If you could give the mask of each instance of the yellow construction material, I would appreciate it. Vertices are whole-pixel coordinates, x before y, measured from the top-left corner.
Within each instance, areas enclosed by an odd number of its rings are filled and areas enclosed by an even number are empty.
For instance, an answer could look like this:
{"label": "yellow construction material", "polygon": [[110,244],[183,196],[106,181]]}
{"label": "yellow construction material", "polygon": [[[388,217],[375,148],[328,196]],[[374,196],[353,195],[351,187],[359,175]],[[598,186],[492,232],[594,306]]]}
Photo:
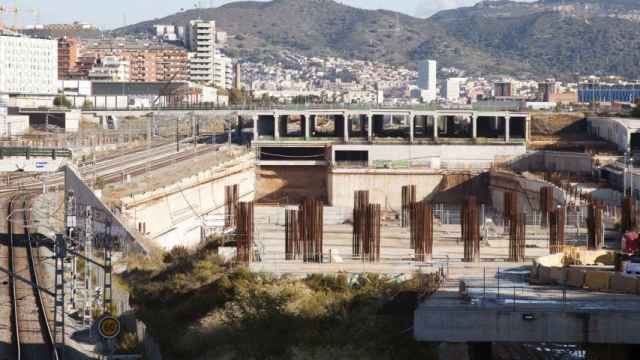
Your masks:
{"label": "yellow construction material", "polygon": [[610,272],[602,271],[587,271],[585,275],[585,281],[584,286],[589,289],[599,291],[605,291],[610,289],[610,279],[614,273]]}
{"label": "yellow construction material", "polygon": [[584,286],[585,282],[585,271],[579,269],[569,268],[567,271],[567,285],[573,287],[577,288],[581,288]]}

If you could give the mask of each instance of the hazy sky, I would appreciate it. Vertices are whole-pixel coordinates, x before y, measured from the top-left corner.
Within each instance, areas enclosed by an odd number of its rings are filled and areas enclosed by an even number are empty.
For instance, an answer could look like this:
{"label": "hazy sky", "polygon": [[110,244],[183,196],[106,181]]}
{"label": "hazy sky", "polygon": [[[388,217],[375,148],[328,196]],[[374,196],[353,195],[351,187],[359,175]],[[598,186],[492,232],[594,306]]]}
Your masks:
{"label": "hazy sky", "polygon": [[[18,0],[20,7],[38,10],[40,23],[54,23],[78,21],[91,23],[105,29],[120,27],[125,23],[130,24],[145,20],[166,16],[176,12],[181,8],[191,8],[199,2],[202,7],[216,6],[235,1],[233,0],[136,0]],[[399,11],[416,16],[428,16],[439,10],[477,3],[480,0],[339,0],[339,2],[354,6],[372,9],[387,9]],[[36,23],[36,19],[29,13],[25,13],[20,21],[22,25]],[[13,24],[13,17],[4,16],[1,20],[9,24]],[[13,4],[15,0],[0,0],[0,3],[8,5]]]}

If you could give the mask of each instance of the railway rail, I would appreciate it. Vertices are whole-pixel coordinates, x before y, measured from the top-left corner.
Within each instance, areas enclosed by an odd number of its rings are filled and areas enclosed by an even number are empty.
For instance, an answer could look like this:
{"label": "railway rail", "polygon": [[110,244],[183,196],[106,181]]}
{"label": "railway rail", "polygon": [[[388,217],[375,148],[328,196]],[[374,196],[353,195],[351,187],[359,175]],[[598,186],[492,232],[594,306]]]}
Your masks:
{"label": "railway rail", "polygon": [[28,230],[30,198],[28,194],[17,194],[10,199],[7,208],[7,227],[8,237],[6,246],[8,256],[6,257],[9,271],[13,275],[8,282],[11,306],[11,337],[15,359],[19,360],[40,359],[59,359],[49,320],[51,311],[47,307],[42,293],[38,265],[37,248],[33,248],[32,239]]}

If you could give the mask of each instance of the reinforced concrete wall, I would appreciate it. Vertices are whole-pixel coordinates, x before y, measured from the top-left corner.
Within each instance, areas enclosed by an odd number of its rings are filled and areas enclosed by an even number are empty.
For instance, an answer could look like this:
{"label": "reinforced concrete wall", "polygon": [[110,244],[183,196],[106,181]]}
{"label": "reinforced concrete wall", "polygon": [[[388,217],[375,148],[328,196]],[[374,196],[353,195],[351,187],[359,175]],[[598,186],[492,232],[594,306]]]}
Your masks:
{"label": "reinforced concrete wall", "polygon": [[444,144],[436,145],[380,144],[370,145],[338,144],[332,146],[332,161],[335,161],[335,151],[368,151],[369,164],[374,165],[378,161],[405,162],[412,166],[420,166],[435,169],[488,169],[497,163],[501,163],[526,153],[526,145],[522,144],[488,145],[458,145]]}
{"label": "reinforced concrete wall", "polygon": [[591,174],[593,171],[593,161],[590,155],[585,153],[560,152],[552,151],[532,151],[518,157],[510,162],[510,166],[513,170],[522,172],[525,171],[535,171],[566,172],[586,174]]}
{"label": "reinforced concrete wall", "polygon": [[402,203],[402,187],[406,185],[416,185],[416,199],[420,200],[430,195],[438,186],[443,178],[442,173],[426,170],[374,169],[333,169],[329,172],[327,189],[329,197],[329,205],[336,207],[352,208],[354,200],[354,191],[361,190],[369,190],[370,202],[379,204],[385,209],[400,210]]}
{"label": "reinforced concrete wall", "polygon": [[414,336],[418,341],[441,342],[487,342],[578,343],[629,344],[640,344],[640,334],[637,330],[637,325],[640,321],[640,312],[619,311],[563,311],[559,309],[549,310],[536,309],[529,311],[479,308],[481,309],[471,309],[464,306],[456,307],[437,307],[421,306],[415,311]]}
{"label": "reinforced concrete wall", "polygon": [[62,166],[66,165],[69,159],[60,157],[53,159],[50,157],[31,157],[27,159],[23,157],[4,157],[0,162],[0,172],[13,172],[17,171],[34,172],[54,172],[59,170]]}
{"label": "reinforced concrete wall", "polygon": [[224,202],[225,186],[239,184],[240,201],[254,200],[256,183],[255,178],[255,165],[253,155],[246,155],[240,158],[232,160],[217,167],[190,177],[168,186],[122,199],[123,211],[133,226],[143,226],[147,234],[153,242],[165,249],[170,249],[178,245],[190,247],[198,245],[200,241],[205,228],[214,226],[214,218],[224,216]]}

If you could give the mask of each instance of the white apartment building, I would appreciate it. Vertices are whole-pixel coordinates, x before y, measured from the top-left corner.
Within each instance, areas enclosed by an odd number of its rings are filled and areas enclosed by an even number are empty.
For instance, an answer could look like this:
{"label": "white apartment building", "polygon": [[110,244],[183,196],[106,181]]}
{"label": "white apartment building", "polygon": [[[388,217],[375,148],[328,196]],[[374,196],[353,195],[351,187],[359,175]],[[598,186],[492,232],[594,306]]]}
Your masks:
{"label": "white apartment building", "polygon": [[53,95],[57,94],[58,65],[57,40],[36,39],[5,31],[0,33],[0,94],[21,95]]}
{"label": "white apartment building", "polygon": [[100,61],[93,66],[88,75],[89,80],[104,81],[117,81],[126,82],[130,80],[130,66],[129,61],[120,58],[116,56],[106,56],[98,60]]}
{"label": "white apartment building", "polygon": [[221,88],[230,89],[232,85],[232,69],[231,60],[219,51],[223,43],[223,38],[226,43],[226,36],[218,36],[215,21],[191,20],[187,29],[186,44],[190,51],[189,56],[189,73],[191,81],[209,84],[217,88]]}
{"label": "white apartment building", "polygon": [[461,87],[461,83],[466,79],[460,78],[448,78],[445,82],[442,91],[442,97],[448,101],[455,102],[459,101],[460,99]]}
{"label": "white apartment building", "polygon": [[424,102],[431,102],[436,100],[437,96],[437,62],[434,60],[426,60],[418,63],[418,73],[419,75],[418,84],[417,84],[420,89],[421,96]]}

